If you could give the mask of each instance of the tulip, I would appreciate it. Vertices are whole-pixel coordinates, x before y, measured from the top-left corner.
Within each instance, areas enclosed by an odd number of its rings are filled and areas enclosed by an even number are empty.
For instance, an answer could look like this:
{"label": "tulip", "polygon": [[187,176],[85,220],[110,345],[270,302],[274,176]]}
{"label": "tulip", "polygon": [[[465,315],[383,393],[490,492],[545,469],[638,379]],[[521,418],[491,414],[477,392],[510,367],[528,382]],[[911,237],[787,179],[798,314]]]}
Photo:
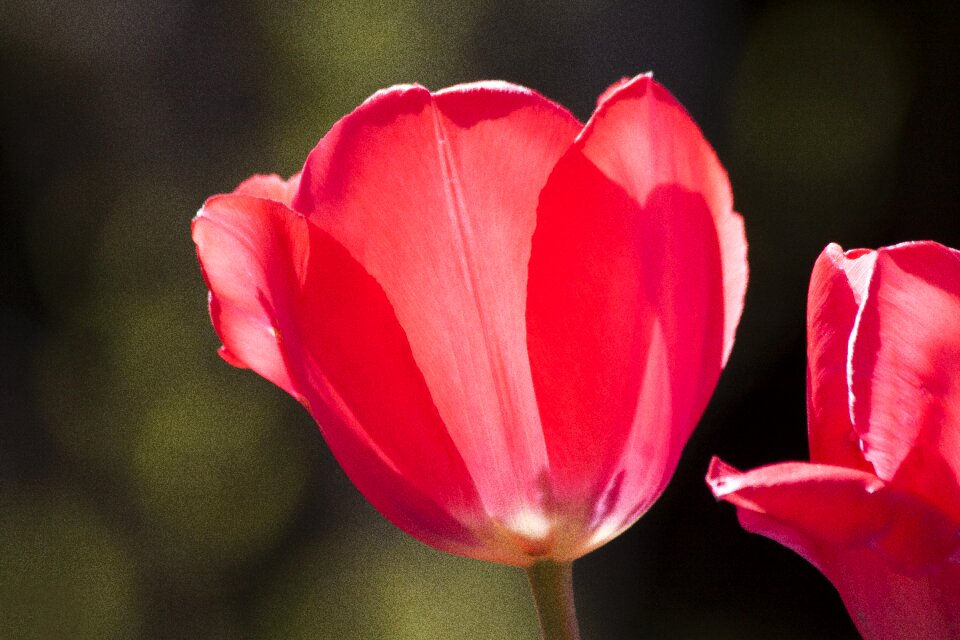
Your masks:
{"label": "tulip", "polygon": [[[725,172],[697,127],[674,98],[647,75],[611,86],[584,127],[562,107],[527,89],[500,81],[464,84],[433,93],[419,86],[399,86],[378,92],[329,130],[294,177],[253,176],[230,194],[209,198],[193,222],[193,236],[210,296],[210,313],[228,363],[250,368],[291,394],[311,413],[345,472],[371,503],[399,528],[440,550],[528,569],[531,581],[569,591],[569,563],[618,535],[648,509],[662,492],[727,360],[740,316],[747,276],[745,239]],[[576,637],[570,625],[555,637]]]}
{"label": "tulip", "polygon": [[715,496],[735,504],[742,527],[786,545],[816,566],[834,584],[858,630],[869,640],[960,638],[960,252],[932,242],[914,242],[881,249],[843,252],[837,245],[827,246],[814,267],[808,297],[808,429],[811,461],[777,464],[742,473],[715,458],[706,478]]}

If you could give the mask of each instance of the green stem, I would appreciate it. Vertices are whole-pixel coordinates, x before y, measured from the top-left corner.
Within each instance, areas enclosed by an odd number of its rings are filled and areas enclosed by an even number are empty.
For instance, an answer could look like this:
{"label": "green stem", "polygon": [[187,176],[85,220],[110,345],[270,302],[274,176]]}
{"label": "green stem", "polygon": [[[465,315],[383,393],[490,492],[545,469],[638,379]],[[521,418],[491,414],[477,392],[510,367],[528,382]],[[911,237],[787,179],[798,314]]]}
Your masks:
{"label": "green stem", "polygon": [[542,561],[533,565],[526,570],[538,613],[543,640],[580,640],[580,636],[574,603],[572,575],[572,562],[562,562]]}

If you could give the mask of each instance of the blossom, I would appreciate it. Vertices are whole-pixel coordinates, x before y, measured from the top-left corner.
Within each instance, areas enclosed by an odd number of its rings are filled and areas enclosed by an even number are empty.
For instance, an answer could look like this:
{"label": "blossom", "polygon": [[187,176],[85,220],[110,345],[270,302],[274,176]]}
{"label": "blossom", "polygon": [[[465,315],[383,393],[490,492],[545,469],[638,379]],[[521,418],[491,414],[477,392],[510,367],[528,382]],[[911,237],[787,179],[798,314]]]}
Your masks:
{"label": "blossom", "polygon": [[531,90],[503,82],[466,83],[433,93],[419,86],[399,86],[378,92],[331,128],[292,179],[255,175],[229,194],[209,198],[193,221],[193,236],[210,296],[210,313],[227,362],[253,370],[296,397],[311,413],[346,474],[377,509],[403,530],[441,550],[526,568],[539,560],[571,561],[616,536],[646,511],[662,492],[729,356],[746,286],[746,245],[725,172],[699,130],[677,101],[647,75],[609,88],[585,127],[565,110]]}
{"label": "blossom", "polygon": [[706,478],[715,495],[736,505],[742,526],[788,546],[812,563],[834,584],[859,631],[868,639],[940,639],[960,637],[960,340],[960,252],[932,242],[915,242],[880,249],[843,252],[837,245],[827,246],[815,265],[809,291],[807,325],[808,352],[807,389],[810,463],[788,462],[741,473],[715,458]]}

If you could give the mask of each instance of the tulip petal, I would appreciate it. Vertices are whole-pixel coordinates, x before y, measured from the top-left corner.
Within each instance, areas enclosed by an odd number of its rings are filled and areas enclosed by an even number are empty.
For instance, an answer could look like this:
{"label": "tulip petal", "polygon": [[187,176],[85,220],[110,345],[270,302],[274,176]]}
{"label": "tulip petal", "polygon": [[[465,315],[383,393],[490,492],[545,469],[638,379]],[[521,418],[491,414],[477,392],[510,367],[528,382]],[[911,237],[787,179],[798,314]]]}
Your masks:
{"label": "tulip petal", "polygon": [[707,482],[716,497],[734,504],[745,528],[770,538],[792,549],[822,569],[823,553],[869,547],[879,553],[890,567],[907,574],[922,573],[942,563],[959,549],[958,528],[947,516],[911,494],[889,485],[870,473],[843,467],[798,462],[774,464],[742,473],[714,457],[707,474]]}
{"label": "tulip petal", "polygon": [[849,337],[852,332],[861,300],[865,299],[867,288],[876,258],[876,252],[858,252],[845,255],[839,245],[831,244],[821,254],[814,267],[809,288],[807,319],[807,387],[808,432],[811,461],[870,471],[872,467],[863,457],[858,436],[851,423],[847,370]]}
{"label": "tulip petal", "polygon": [[299,399],[313,413],[332,451],[355,484],[380,511],[400,527],[440,549],[514,563],[522,561],[505,550],[479,548],[478,534],[486,520],[473,481],[435,408],[403,332],[381,287],[333,238],[278,202],[239,194],[210,198],[194,222],[193,234],[211,295],[211,311],[216,329],[232,359],[255,370]]}
{"label": "tulip petal", "polygon": [[[627,77],[625,76],[614,82],[605,89],[596,100],[596,109],[599,109],[607,100],[609,98],[613,96],[623,87],[629,84],[635,80],[635,78]],[[652,77],[652,74],[642,74],[647,76]]]}
{"label": "tulip petal", "polygon": [[927,573],[905,575],[892,569],[882,556],[872,549],[858,549],[836,553],[827,551],[822,559],[822,571],[837,589],[852,619],[863,637],[872,640],[941,640],[960,637],[960,616],[958,612],[957,595],[960,591],[960,563],[947,563]]}
{"label": "tulip petal", "polygon": [[960,252],[929,242],[906,244],[879,250],[870,287],[855,328],[849,374],[852,381],[854,423],[864,444],[864,455],[874,466],[879,477],[926,498],[960,524],[960,376],[958,372],[960,353]]}
{"label": "tulip petal", "polygon": [[[220,353],[231,364],[250,368],[291,394],[298,395],[293,373],[279,346],[275,315],[288,316],[293,314],[291,293],[300,290],[300,273],[304,271],[309,251],[306,221],[277,202],[249,196],[217,196],[208,200],[193,221],[192,232],[204,277],[210,290],[210,312],[214,326],[223,343]],[[266,256],[274,256],[274,262],[268,262]]]}
{"label": "tulip petal", "polygon": [[246,195],[273,200],[281,203],[289,207],[291,201],[299,186],[300,174],[296,173],[289,180],[285,180],[276,174],[260,174],[252,176],[244,181],[232,192],[237,195]]}
{"label": "tulip petal", "polygon": [[737,505],[739,519],[744,528],[786,545],[816,566],[837,589],[861,635],[872,640],[898,640],[909,637],[925,640],[960,637],[960,618],[957,614],[956,599],[960,589],[960,565],[957,561],[958,540],[956,527],[949,519],[907,493],[886,484],[871,474],[847,468],[801,463],[783,463],[741,473],[715,458],[706,478],[716,497]]}
{"label": "tulip petal", "polygon": [[602,543],[642,514],[662,492],[676,464],[681,449],[703,411],[728,354],[742,306],[746,278],[745,243],[741,218],[732,211],[730,189],[725,173],[697,127],[676,101],[649,77],[642,76],[613,86],[573,147],[556,166],[541,197],[531,259],[527,316],[530,357],[550,458],[553,483],[563,500],[579,499],[598,506],[594,518],[604,526],[594,543]]}
{"label": "tulip petal", "polygon": [[641,75],[628,82],[615,83],[605,94],[600,106],[577,140],[583,152],[605,174],[626,190],[634,201],[642,204],[659,185],[674,185],[686,191],[703,196],[713,217],[722,260],[723,304],[723,364],[729,358],[743,306],[748,273],[746,254],[747,249],[742,218],[733,211],[732,193],[727,175],[714,152],[695,123],[676,99],[649,75]]}
{"label": "tulip petal", "polygon": [[548,464],[529,369],[524,327],[526,271],[538,195],[552,167],[580,129],[574,117],[534,92],[504,83],[492,82],[454,87],[433,95],[417,86],[397,87],[377,94],[335,125],[308,157],[293,207],[336,238],[383,288],[407,337],[415,360],[452,439],[476,481],[488,513],[509,528],[534,533],[540,528],[536,516],[543,502],[542,481]]}

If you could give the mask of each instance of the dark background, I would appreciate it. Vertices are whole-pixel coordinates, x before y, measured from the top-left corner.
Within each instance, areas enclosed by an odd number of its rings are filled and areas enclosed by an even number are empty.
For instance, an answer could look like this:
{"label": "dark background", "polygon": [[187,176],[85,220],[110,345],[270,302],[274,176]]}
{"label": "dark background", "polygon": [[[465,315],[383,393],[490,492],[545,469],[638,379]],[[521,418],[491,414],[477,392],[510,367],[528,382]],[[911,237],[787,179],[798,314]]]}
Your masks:
{"label": "dark background", "polygon": [[832,240],[848,248],[927,238],[960,247],[958,141],[958,11],[951,2],[658,2],[486,0],[456,4],[411,0],[395,2],[168,0],[6,2],[0,4],[0,638],[535,639],[537,635],[522,572],[436,553],[398,532],[369,507],[342,474],[305,411],[270,384],[219,361],[188,222],[207,195],[230,190],[252,172],[293,173],[329,126],[379,87],[413,80],[434,88],[482,78],[500,78],[531,86],[587,119],[597,95],[619,77],[649,70],[687,106],[727,166],[750,243],[751,281],[734,355],[664,497],[631,530],[576,564],[579,612],[586,639],[649,638],[856,638],[832,586],[786,548],[740,530],[731,506],[714,503],[702,479],[712,453],[742,468],[806,456],[804,318],[807,279],[817,254]]}

